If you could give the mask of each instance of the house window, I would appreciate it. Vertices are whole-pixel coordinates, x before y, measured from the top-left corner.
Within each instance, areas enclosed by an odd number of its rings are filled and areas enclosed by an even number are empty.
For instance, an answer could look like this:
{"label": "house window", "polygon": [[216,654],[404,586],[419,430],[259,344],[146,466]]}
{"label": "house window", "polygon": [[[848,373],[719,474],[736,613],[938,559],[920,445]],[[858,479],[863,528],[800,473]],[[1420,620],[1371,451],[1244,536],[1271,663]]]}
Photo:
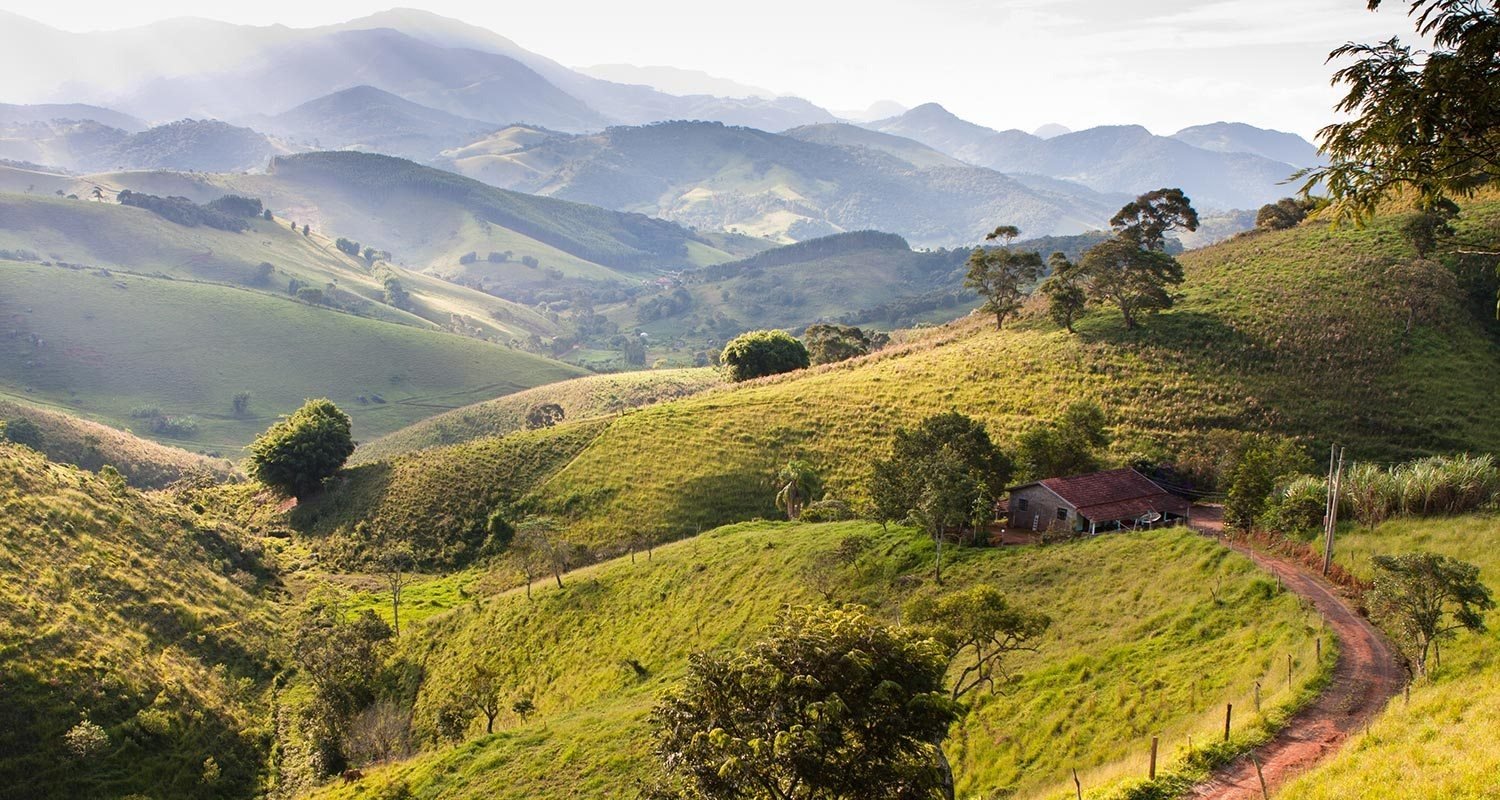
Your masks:
{"label": "house window", "polygon": [[1028,500],[1024,498],[1020,498],[1017,502],[1017,510],[1023,512],[1028,510]]}
{"label": "house window", "polygon": [[1063,507],[1059,507],[1056,511],[1058,520],[1064,520],[1064,521],[1068,519],[1068,510]]}

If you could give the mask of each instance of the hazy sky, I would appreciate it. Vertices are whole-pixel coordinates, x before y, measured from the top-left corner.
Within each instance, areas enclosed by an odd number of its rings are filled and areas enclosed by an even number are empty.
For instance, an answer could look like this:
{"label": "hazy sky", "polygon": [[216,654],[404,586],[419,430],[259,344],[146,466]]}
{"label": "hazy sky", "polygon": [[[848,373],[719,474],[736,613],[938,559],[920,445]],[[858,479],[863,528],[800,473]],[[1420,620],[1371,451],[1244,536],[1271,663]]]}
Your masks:
{"label": "hazy sky", "polygon": [[[800,96],[832,109],[862,108],[877,100],[891,99],[909,106],[936,100],[964,118],[998,128],[1031,128],[1054,121],[1076,129],[1099,124],[1135,122],[1166,134],[1188,125],[1228,119],[1310,135],[1329,120],[1336,93],[1328,84],[1327,52],[1342,42],[1411,34],[1403,3],[1390,1],[1381,13],[1367,12],[1364,0],[884,0],[760,0],[730,4],[692,0],[571,0],[491,2],[431,0],[420,7],[495,30],[525,47],[571,66],[626,63],[690,68]],[[76,2],[69,0],[0,0],[0,7],[66,30],[81,31],[129,27],[176,16],[199,16],[239,23],[308,26],[343,21],[389,7],[377,0],[239,0],[233,3],[174,0]]]}

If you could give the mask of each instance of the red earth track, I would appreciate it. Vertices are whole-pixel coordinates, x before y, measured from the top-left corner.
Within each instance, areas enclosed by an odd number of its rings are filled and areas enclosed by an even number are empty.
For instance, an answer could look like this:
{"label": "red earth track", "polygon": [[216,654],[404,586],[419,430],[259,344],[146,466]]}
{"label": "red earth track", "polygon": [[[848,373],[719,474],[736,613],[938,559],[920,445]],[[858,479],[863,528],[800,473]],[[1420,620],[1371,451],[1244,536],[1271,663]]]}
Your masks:
{"label": "red earth track", "polygon": [[[1330,683],[1314,701],[1293,716],[1272,740],[1252,751],[1271,792],[1336,751],[1351,735],[1366,726],[1403,687],[1407,676],[1393,648],[1374,626],[1349,605],[1331,584],[1307,572],[1295,563],[1225,540],[1226,545],[1250,558],[1260,569],[1277,576],[1288,589],[1312,604],[1338,637],[1339,653]],[[1263,796],[1255,764],[1245,755],[1219,769],[1185,796],[1205,800],[1249,800]],[[1222,526],[1209,511],[1200,522],[1200,508],[1194,507],[1194,527],[1207,533],[1222,534]]]}

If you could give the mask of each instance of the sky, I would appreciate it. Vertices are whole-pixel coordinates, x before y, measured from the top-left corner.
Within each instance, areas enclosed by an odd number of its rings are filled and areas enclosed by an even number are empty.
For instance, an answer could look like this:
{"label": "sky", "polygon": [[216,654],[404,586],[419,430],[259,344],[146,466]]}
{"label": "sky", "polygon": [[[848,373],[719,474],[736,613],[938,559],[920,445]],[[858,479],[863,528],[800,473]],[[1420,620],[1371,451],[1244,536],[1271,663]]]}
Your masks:
{"label": "sky", "polygon": [[[1370,41],[1412,33],[1401,2],[1388,2],[1382,12],[1368,12],[1364,0],[873,0],[764,0],[733,4],[700,0],[554,0],[550,2],[428,0],[420,8],[494,30],[526,48],[571,66],[623,63],[692,69],[802,97],[833,110],[860,109],[882,99],[910,106],[935,101],[967,119],[1002,130],[1060,123],[1076,130],[1101,124],[1137,123],[1163,135],[1193,125],[1228,119],[1311,136],[1334,118],[1331,109],[1339,94],[1329,83],[1328,51],[1347,41]],[[74,0],[0,0],[1,8],[67,31],[92,31],[130,27],[174,17],[197,16],[243,24],[303,27],[344,21],[390,7],[376,0],[257,0],[228,3],[181,0],[78,2]]]}

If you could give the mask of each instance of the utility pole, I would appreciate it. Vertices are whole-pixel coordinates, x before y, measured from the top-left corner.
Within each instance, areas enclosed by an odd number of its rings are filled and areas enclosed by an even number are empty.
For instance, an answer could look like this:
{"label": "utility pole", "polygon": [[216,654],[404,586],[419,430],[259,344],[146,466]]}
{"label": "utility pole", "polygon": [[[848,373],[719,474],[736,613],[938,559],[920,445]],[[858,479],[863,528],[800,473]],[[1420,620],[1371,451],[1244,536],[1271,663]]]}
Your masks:
{"label": "utility pole", "polygon": [[1332,562],[1334,538],[1336,529],[1344,452],[1343,448],[1335,444],[1331,447],[1330,458],[1330,470],[1328,481],[1327,507],[1325,517],[1325,534],[1322,573],[1325,577],[1329,574]]}

